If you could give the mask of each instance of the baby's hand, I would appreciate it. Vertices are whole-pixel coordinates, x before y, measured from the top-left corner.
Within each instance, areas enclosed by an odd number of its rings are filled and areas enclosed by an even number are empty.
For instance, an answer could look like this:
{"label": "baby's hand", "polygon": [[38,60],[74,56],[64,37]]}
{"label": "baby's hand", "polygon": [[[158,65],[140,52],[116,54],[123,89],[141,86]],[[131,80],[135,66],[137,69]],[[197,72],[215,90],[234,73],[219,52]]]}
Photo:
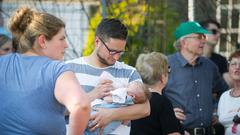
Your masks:
{"label": "baby's hand", "polygon": [[106,96],[102,99],[108,103],[112,103],[113,101],[112,96]]}

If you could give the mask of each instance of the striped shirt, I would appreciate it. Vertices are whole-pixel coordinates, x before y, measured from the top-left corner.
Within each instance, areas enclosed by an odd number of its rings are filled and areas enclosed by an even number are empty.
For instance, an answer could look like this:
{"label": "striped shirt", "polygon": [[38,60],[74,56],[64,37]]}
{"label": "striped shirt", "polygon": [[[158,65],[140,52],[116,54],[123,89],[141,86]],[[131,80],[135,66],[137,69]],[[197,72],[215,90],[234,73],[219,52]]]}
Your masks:
{"label": "striped shirt", "polygon": [[90,92],[99,82],[100,78],[100,76],[104,70],[105,71],[111,74],[115,79],[118,82],[126,85],[134,81],[140,81],[142,82],[141,78],[139,74],[134,67],[127,65],[122,62],[118,62],[118,60],[114,65],[103,68],[101,68],[95,67],[89,64],[85,61],[85,57],[81,57],[76,59],[75,59],[67,62],[75,73],[78,80],[86,92]]}

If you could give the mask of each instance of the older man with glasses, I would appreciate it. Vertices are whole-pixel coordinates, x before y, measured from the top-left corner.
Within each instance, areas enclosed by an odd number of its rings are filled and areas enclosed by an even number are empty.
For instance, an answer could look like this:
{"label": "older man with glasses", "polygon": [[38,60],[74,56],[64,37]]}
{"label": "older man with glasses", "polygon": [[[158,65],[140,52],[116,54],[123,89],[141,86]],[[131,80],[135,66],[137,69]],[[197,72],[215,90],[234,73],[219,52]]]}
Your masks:
{"label": "older man with glasses", "polygon": [[[87,91],[91,101],[110,95],[110,91],[115,90],[113,83],[117,83],[114,80],[126,86],[134,82],[140,82],[139,85],[143,83],[140,76],[136,69],[130,66],[118,61],[122,54],[126,51],[125,49],[127,37],[128,32],[126,26],[117,19],[110,19],[106,18],[101,21],[96,30],[94,42],[95,46],[94,51],[88,56],[75,59],[68,62],[75,72],[78,79],[81,83],[82,87]],[[98,109],[96,115],[91,116],[91,120],[92,125],[87,128],[91,131],[95,131],[100,128],[100,132],[103,132],[105,126],[112,121],[123,120],[129,120],[141,118],[146,116],[150,114],[150,106],[148,100],[143,103],[135,104],[130,106],[118,108],[105,109],[101,108]],[[100,75],[104,72],[106,72],[113,76],[111,81],[107,78],[103,80]],[[140,94],[141,90],[136,88]],[[99,133],[93,132],[91,134],[97,134]]]}
{"label": "older man with glasses", "polygon": [[189,132],[192,135],[209,135],[213,134],[211,128],[212,113],[213,109],[212,96],[212,90],[226,90],[223,79],[221,77],[217,69],[216,65],[206,58],[201,56],[203,52],[203,48],[206,42],[206,34],[211,34],[209,31],[201,27],[199,23],[189,21],[181,24],[176,30],[174,34],[176,39],[175,46],[179,51],[173,54],[168,57],[171,70],[169,76],[169,80],[165,92],[166,96],[171,100],[174,108],[175,114],[180,121],[182,121],[185,130]]}

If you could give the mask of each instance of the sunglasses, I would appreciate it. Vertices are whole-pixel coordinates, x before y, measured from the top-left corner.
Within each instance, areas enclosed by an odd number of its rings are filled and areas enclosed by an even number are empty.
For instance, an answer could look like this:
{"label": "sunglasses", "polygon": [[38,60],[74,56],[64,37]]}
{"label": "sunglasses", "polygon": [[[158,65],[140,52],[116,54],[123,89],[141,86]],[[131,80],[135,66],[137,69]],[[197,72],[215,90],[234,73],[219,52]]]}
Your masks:
{"label": "sunglasses", "polygon": [[206,35],[202,34],[198,34],[197,36],[188,36],[184,38],[194,38],[200,40],[206,40],[207,39]]}
{"label": "sunglasses", "polygon": [[124,51],[120,51],[114,50],[109,48],[103,40],[99,37],[98,37],[108,51],[110,56],[111,54],[112,56],[116,54],[118,54],[122,55],[126,52]]}
{"label": "sunglasses", "polygon": [[218,34],[219,33],[221,32],[217,29],[209,29],[210,32],[214,35]]}

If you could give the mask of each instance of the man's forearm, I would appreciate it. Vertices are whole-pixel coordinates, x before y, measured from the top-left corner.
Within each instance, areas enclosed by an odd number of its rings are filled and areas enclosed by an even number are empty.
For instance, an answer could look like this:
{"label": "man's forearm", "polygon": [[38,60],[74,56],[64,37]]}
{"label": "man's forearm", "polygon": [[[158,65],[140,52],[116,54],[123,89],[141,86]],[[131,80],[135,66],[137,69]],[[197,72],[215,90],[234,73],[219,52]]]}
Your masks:
{"label": "man's forearm", "polygon": [[140,104],[135,104],[130,106],[118,108],[112,109],[112,120],[132,120],[142,118],[147,116],[150,115],[150,106],[149,101],[144,102],[146,103]]}
{"label": "man's forearm", "polygon": [[91,102],[95,100],[96,99],[96,95],[92,92],[88,92],[90,93],[87,93],[87,95],[89,98]]}

